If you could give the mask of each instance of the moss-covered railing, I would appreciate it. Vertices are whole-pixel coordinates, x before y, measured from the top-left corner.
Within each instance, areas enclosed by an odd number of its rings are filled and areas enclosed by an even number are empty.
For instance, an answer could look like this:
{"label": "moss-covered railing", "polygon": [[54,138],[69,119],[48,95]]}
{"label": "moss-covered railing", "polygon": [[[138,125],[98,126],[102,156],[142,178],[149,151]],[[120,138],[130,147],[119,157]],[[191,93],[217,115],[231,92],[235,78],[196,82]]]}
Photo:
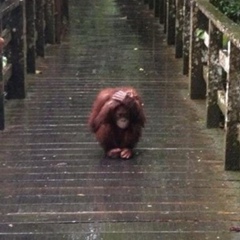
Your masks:
{"label": "moss-covered railing", "polygon": [[164,29],[166,32],[168,44],[175,46],[175,57],[183,57],[183,74],[189,75],[189,91],[191,99],[201,99],[206,98],[206,125],[208,128],[223,127],[225,132],[225,170],[240,170],[240,26],[229,19],[219,11],[207,0],[145,0],[154,10],[155,16],[159,18],[159,22],[165,25]]}
{"label": "moss-covered railing", "polygon": [[189,65],[190,93],[191,99],[201,98],[206,96],[206,104],[207,108],[206,121],[207,127],[218,127],[221,120],[221,113],[224,117],[225,139],[225,168],[228,170],[235,170],[240,169],[240,133],[239,129],[240,123],[240,26],[230,20],[223,14],[218,11],[212,4],[205,0],[193,0],[190,7],[190,32]]}

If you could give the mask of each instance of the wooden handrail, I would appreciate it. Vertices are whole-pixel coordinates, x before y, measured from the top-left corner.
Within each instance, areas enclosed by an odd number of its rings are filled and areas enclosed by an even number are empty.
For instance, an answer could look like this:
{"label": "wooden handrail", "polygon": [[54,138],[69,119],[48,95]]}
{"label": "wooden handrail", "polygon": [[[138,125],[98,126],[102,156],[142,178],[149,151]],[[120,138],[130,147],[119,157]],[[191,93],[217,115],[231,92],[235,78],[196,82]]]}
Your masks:
{"label": "wooden handrail", "polygon": [[[169,45],[175,45],[175,57],[183,57],[183,74],[188,75],[189,81],[189,95],[191,99],[206,99],[206,128],[224,127],[224,130],[225,170],[240,170],[240,56],[240,25],[234,22],[218,10],[215,6],[211,4],[211,0],[155,0],[160,2],[154,5],[161,7],[158,11],[159,23],[164,24],[164,29],[166,33],[166,38]],[[149,4],[149,1],[144,0],[144,4]]]}
{"label": "wooden handrail", "polygon": [[211,20],[214,25],[223,33],[227,36],[232,43],[237,47],[240,48],[240,30],[239,32],[240,27],[239,24],[235,23],[222,13],[216,8],[207,0],[194,0],[194,2],[196,2],[198,8],[207,18]]}
{"label": "wooden handrail", "polygon": [[1,12],[1,16],[3,16],[10,12],[20,4],[20,0],[8,0],[1,4],[0,10]]}

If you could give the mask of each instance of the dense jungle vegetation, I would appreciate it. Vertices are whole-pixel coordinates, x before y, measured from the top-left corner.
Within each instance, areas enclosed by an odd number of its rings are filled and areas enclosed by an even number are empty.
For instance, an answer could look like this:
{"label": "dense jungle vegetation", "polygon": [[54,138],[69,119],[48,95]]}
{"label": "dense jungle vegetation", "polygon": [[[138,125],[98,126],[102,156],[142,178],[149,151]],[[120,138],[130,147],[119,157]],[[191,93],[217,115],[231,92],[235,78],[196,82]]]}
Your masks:
{"label": "dense jungle vegetation", "polygon": [[211,1],[219,10],[225,14],[231,19],[235,22],[239,23],[240,25],[240,0],[211,0]]}

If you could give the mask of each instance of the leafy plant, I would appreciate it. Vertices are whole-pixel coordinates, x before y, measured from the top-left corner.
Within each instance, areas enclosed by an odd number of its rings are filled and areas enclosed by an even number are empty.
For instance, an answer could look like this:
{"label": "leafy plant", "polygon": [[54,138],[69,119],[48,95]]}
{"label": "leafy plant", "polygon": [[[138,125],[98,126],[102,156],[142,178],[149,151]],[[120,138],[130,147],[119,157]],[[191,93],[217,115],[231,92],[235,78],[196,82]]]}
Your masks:
{"label": "leafy plant", "polygon": [[211,3],[216,6],[219,10],[228,16],[229,18],[238,23],[240,23],[240,1],[238,0],[212,0]]}
{"label": "leafy plant", "polygon": [[203,29],[197,28],[195,34],[195,36],[199,39],[204,40],[205,36],[205,31]]}

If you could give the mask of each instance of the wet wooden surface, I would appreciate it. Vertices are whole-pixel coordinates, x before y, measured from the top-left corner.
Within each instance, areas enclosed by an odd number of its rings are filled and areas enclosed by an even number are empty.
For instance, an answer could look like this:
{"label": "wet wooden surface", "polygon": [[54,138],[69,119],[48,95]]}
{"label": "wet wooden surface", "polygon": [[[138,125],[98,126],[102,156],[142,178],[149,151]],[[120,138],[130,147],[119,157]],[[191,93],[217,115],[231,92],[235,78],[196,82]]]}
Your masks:
{"label": "wet wooden surface", "polygon": [[[104,0],[100,1],[88,0],[70,0],[70,29],[62,44],[48,47],[45,59],[38,59],[38,68],[43,73],[39,75],[28,75],[28,94],[26,100],[12,100],[7,103],[7,119],[6,130],[0,133],[1,146],[0,151],[0,239],[42,239],[131,240],[143,240],[156,239],[167,240],[240,239],[240,233],[229,231],[231,227],[240,225],[239,201],[240,193],[240,173],[224,171],[222,143],[223,139],[223,130],[205,129],[205,101],[189,101],[187,77],[182,75],[182,63],[180,59],[175,60],[173,47],[167,46],[163,30],[146,6],[135,0]],[[147,122],[142,139],[137,148],[135,158],[127,161],[104,159],[102,151],[87,128],[86,121],[95,95],[102,87],[132,85],[140,91],[144,99]]]}

